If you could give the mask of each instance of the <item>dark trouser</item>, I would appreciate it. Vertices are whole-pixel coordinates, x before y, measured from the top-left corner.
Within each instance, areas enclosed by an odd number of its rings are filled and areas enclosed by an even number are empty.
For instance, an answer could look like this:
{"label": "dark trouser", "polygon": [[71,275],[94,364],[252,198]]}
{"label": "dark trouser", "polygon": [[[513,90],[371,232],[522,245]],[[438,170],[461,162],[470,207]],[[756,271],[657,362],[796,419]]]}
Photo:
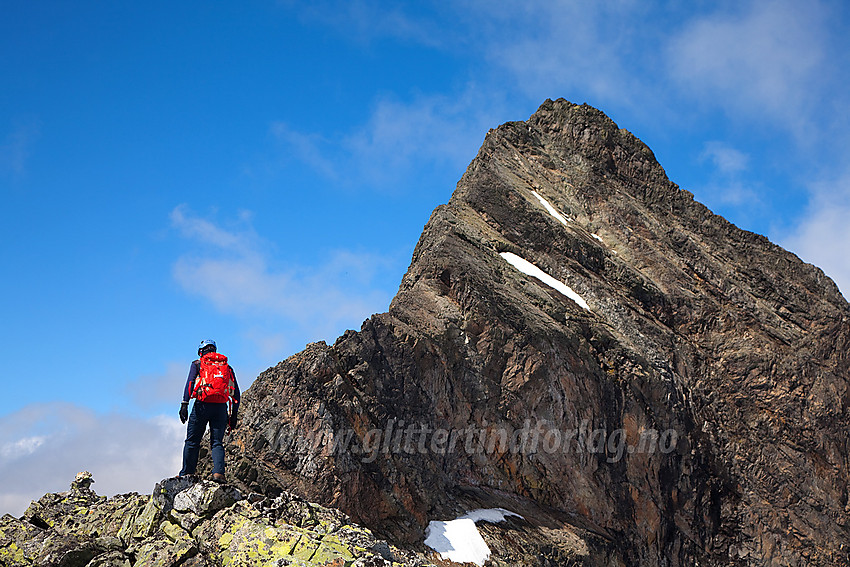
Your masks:
{"label": "dark trouser", "polygon": [[210,427],[210,441],[213,464],[213,474],[224,474],[225,470],[224,463],[224,454],[223,439],[228,423],[228,416],[227,403],[209,403],[196,400],[188,419],[187,432],[183,453],[183,464],[180,476],[194,474],[196,470],[202,438],[208,423]]}

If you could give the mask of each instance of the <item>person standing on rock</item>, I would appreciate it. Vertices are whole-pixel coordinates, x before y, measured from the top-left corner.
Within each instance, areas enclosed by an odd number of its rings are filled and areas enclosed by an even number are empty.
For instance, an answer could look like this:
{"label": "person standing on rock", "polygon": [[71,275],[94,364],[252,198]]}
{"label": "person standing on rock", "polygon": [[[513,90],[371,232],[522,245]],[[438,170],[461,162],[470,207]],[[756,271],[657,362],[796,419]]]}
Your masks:
{"label": "person standing on rock", "polygon": [[[202,439],[208,423],[210,428],[210,444],[213,463],[213,480],[220,482],[225,480],[225,463],[223,441],[225,432],[236,428],[240,392],[234,371],[227,361],[227,356],[217,353],[215,341],[205,340],[200,343],[198,351],[199,359],[192,362],[184,391],[179,415],[182,423],[188,422],[186,439],[184,444],[182,468],[178,476],[195,474]],[[188,409],[190,398],[196,398],[190,415]]]}

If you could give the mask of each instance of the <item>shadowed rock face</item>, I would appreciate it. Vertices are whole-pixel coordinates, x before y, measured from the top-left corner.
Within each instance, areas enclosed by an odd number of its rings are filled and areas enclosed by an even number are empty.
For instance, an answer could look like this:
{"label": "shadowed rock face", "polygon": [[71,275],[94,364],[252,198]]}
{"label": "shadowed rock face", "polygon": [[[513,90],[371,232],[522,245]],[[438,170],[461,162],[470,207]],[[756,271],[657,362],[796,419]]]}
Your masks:
{"label": "shadowed rock face", "polygon": [[[425,228],[389,312],[376,315],[329,346],[318,342],[261,374],[243,398],[242,424],[228,450],[231,470],[245,488],[270,492],[286,489],[339,508],[380,533],[398,540],[421,541],[428,520],[447,519],[470,508],[499,506],[522,513],[538,532],[527,531],[528,554],[512,564],[543,564],[533,555],[543,547],[578,565],[847,565],[850,545],[848,518],[848,306],[831,279],[763,237],[741,230],[712,213],[669,180],[648,147],[597,110],[560,100],[545,102],[527,122],[508,123],[490,131],[448,204],[437,207]],[[576,293],[523,273],[505,259],[522,258]],[[490,546],[510,552],[510,545],[493,534]],[[657,447],[647,441],[653,429],[661,434]]]}

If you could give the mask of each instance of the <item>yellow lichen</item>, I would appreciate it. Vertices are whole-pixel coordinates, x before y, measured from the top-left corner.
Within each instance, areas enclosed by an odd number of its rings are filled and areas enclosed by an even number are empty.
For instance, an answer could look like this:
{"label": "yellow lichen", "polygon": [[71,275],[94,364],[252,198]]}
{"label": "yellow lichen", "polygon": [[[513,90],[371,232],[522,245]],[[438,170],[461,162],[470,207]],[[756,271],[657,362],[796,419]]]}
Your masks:
{"label": "yellow lichen", "polygon": [[23,549],[19,548],[13,541],[10,545],[4,548],[0,549],[0,558],[4,559],[4,564],[15,565],[21,565],[25,564],[25,561]]}
{"label": "yellow lichen", "polygon": [[343,559],[343,561],[353,561],[354,556],[348,548],[340,541],[338,537],[331,535],[324,535],[318,548],[310,559],[313,563],[322,564],[327,563],[337,559]]}
{"label": "yellow lichen", "polygon": [[181,539],[185,539],[188,537],[185,531],[179,526],[173,523],[164,520],[160,526],[160,528],[171,541],[174,542]]}

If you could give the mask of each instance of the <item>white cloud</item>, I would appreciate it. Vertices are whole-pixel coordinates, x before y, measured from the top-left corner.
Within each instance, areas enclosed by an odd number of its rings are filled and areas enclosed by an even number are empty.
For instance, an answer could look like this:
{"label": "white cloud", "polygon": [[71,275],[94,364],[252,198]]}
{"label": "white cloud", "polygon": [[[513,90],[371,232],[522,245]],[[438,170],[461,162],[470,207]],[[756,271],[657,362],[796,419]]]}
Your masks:
{"label": "white cloud", "polygon": [[4,171],[15,176],[21,176],[25,174],[28,160],[31,154],[33,145],[40,135],[40,126],[36,123],[27,123],[18,125],[6,137],[2,145],[0,145],[0,171]]}
{"label": "white cloud", "polygon": [[836,282],[845,297],[850,297],[850,256],[847,251],[850,247],[850,171],[844,175],[830,181],[821,181],[812,185],[811,190],[813,197],[810,207],[797,226],[791,231],[777,238],[778,242],[784,247],[794,252],[802,259],[819,267]]}
{"label": "white cloud", "polygon": [[319,134],[307,134],[295,131],[290,126],[283,122],[273,122],[270,129],[272,134],[285,148],[285,154],[293,156],[327,178],[336,181],[341,177],[336,162],[328,157],[328,148],[332,148],[332,143]]}
{"label": "white cloud", "polygon": [[[244,331],[244,336],[258,347],[261,357],[265,360],[280,360],[286,357],[290,346],[290,338],[284,334],[257,327]],[[263,369],[261,369],[250,375],[258,375]]]}
{"label": "white cloud", "polygon": [[367,119],[360,127],[331,137],[312,133],[296,132],[287,123],[276,122],[271,125],[272,134],[283,146],[282,153],[289,159],[294,157],[326,178],[343,185],[365,185],[395,191],[401,186],[409,186],[417,171],[431,167],[449,168],[458,177],[475,155],[487,130],[500,122],[501,98],[469,86],[455,97],[418,94],[406,101],[393,97],[383,97],[376,102]]}
{"label": "white cloud", "polygon": [[746,173],[749,167],[749,155],[725,143],[717,141],[710,141],[704,144],[704,148],[697,161],[708,162],[715,168],[708,175],[705,184],[691,188],[700,199],[710,207],[724,207],[731,206],[743,213],[748,209],[762,204],[762,197],[756,188],[759,184],[753,184],[747,180]]}
{"label": "white cloud", "polygon": [[750,217],[749,210],[763,203],[762,195],[753,187],[739,179],[731,179],[720,181],[714,181],[702,186],[693,189],[703,203],[711,208],[731,206],[740,214]]}
{"label": "white cloud", "polygon": [[[627,1],[611,3],[587,2],[548,2],[498,3],[475,1],[468,4],[472,9],[469,15],[471,33],[481,43],[483,54],[494,64],[507,70],[515,79],[514,87],[534,98],[555,97],[574,89],[596,98],[626,102],[639,93],[638,82],[639,71],[626,62],[645,27],[633,24],[642,16],[640,3]],[[644,51],[641,63],[650,64],[654,54],[650,51]]]}
{"label": "white cloud", "polygon": [[[434,20],[421,13],[412,17],[397,6],[373,0],[315,0],[309,3],[289,0],[280,3],[295,9],[302,20],[308,22],[317,22],[335,29],[351,40],[360,43],[370,43],[385,38],[392,38],[429,46],[439,46],[444,35]],[[427,3],[421,3],[417,8],[428,8]]]}
{"label": "white cloud", "polygon": [[[232,259],[220,259],[183,256],[174,265],[174,276],[185,290],[205,297],[224,313],[249,316],[272,313],[304,324],[313,321],[325,321],[331,326],[342,320],[350,320],[353,316],[370,315],[369,306],[389,305],[381,292],[367,290],[359,297],[349,293],[337,284],[345,270],[338,257],[330,259],[325,265],[318,268],[302,267],[279,272],[273,271],[262,257],[254,256]],[[368,263],[372,259],[364,254],[361,262]]]}
{"label": "white cloud", "polygon": [[[446,26],[467,41],[455,42],[465,50],[474,49],[491,64],[475,70],[480,79],[498,89],[517,89],[535,101],[562,96],[588,102],[608,110],[627,109],[629,114],[654,124],[679,122],[718,108],[750,123],[754,117],[784,126],[799,141],[811,143],[831,121],[824,122],[823,112],[843,112],[848,105],[845,92],[847,51],[844,30],[831,28],[833,6],[817,0],[805,4],[791,0],[750,0],[710,4],[707,9],[692,5],[662,5],[629,0],[610,2],[529,0],[521,3],[496,3],[480,0],[471,0],[454,5],[461,27]],[[838,99],[834,109],[829,102]]]}
{"label": "white cloud", "polygon": [[705,144],[704,150],[700,157],[701,160],[707,160],[711,161],[721,174],[729,175],[738,173],[747,169],[749,161],[748,155],[722,142],[716,141],[710,141]]}
{"label": "white cloud", "polygon": [[125,384],[125,389],[135,404],[144,409],[154,408],[163,403],[179,401],[179,395],[187,378],[189,367],[186,362],[167,362],[165,366],[165,370],[162,374],[143,375]]}
{"label": "white cloud", "polygon": [[[623,0],[607,2],[530,0],[517,3],[471,0],[449,3],[412,3],[395,5],[369,0],[347,2],[325,1],[310,3],[308,8],[291,2],[303,19],[333,28],[349,40],[369,43],[387,38],[441,50],[454,56],[472,52],[486,59],[491,65],[477,65],[475,71],[478,78],[488,80],[490,94],[514,87],[540,102],[544,96],[559,96],[561,89],[576,87],[593,95],[621,99],[634,91],[636,73],[624,61],[627,54],[634,53],[635,38],[649,28],[634,23],[646,13],[645,4],[634,0]],[[483,77],[495,68],[499,70],[499,76]],[[508,70],[511,80],[506,84],[503,70]],[[640,55],[645,60],[649,56],[645,52]]]}
{"label": "white cloud", "polygon": [[46,493],[67,490],[76,473],[85,470],[93,473],[96,483],[93,487],[99,494],[108,495],[134,491],[149,494],[156,481],[178,473],[182,459],[182,441],[185,436],[185,429],[176,418],[160,416],[145,419],[119,414],[97,414],[88,409],[69,404],[52,403],[31,405],[19,411],[0,418],[0,479],[0,513],[22,514],[30,501]]}
{"label": "white cloud", "polygon": [[415,95],[408,103],[387,97],[377,102],[366,127],[346,137],[343,143],[364,177],[375,182],[393,182],[408,175],[414,168],[427,163],[447,165],[461,172],[475,155],[487,130],[497,123],[499,101],[471,87],[456,97]]}
{"label": "white cloud", "polygon": [[194,216],[189,212],[187,205],[180,205],[171,211],[170,218],[172,225],[180,231],[184,237],[231,252],[242,254],[253,249],[256,245],[258,238],[251,228],[249,223],[250,219],[250,214],[244,211],[239,215],[241,223],[240,230],[227,231],[209,220]]}
{"label": "white cloud", "polygon": [[668,51],[670,71],[673,78],[699,98],[708,99],[723,106],[780,119],[798,134],[804,134],[810,126],[808,120],[812,105],[824,84],[826,40],[823,9],[818,2],[802,3],[797,2],[757,0],[743,4],[742,10],[718,12],[692,21],[670,41]]}
{"label": "white cloud", "polygon": [[[385,311],[391,298],[386,291],[377,289],[371,285],[377,273],[391,265],[386,259],[376,255],[346,251],[332,252],[324,261],[314,266],[290,265],[275,269],[270,258],[261,249],[262,240],[248,227],[243,234],[210,228],[217,224],[188,213],[184,206],[172,213],[173,224],[186,223],[189,229],[180,229],[184,237],[214,245],[206,254],[189,254],[179,257],[172,268],[176,280],[186,291],[208,299],[219,311],[249,320],[273,317],[294,323],[313,340],[332,339],[345,328],[360,327],[361,322],[374,313]],[[267,341],[263,341],[263,347],[269,347]]]}
{"label": "white cloud", "polygon": [[47,437],[43,436],[32,436],[26,437],[12,441],[8,441],[0,446],[0,455],[5,460],[12,460],[35,452],[44,443]]}

